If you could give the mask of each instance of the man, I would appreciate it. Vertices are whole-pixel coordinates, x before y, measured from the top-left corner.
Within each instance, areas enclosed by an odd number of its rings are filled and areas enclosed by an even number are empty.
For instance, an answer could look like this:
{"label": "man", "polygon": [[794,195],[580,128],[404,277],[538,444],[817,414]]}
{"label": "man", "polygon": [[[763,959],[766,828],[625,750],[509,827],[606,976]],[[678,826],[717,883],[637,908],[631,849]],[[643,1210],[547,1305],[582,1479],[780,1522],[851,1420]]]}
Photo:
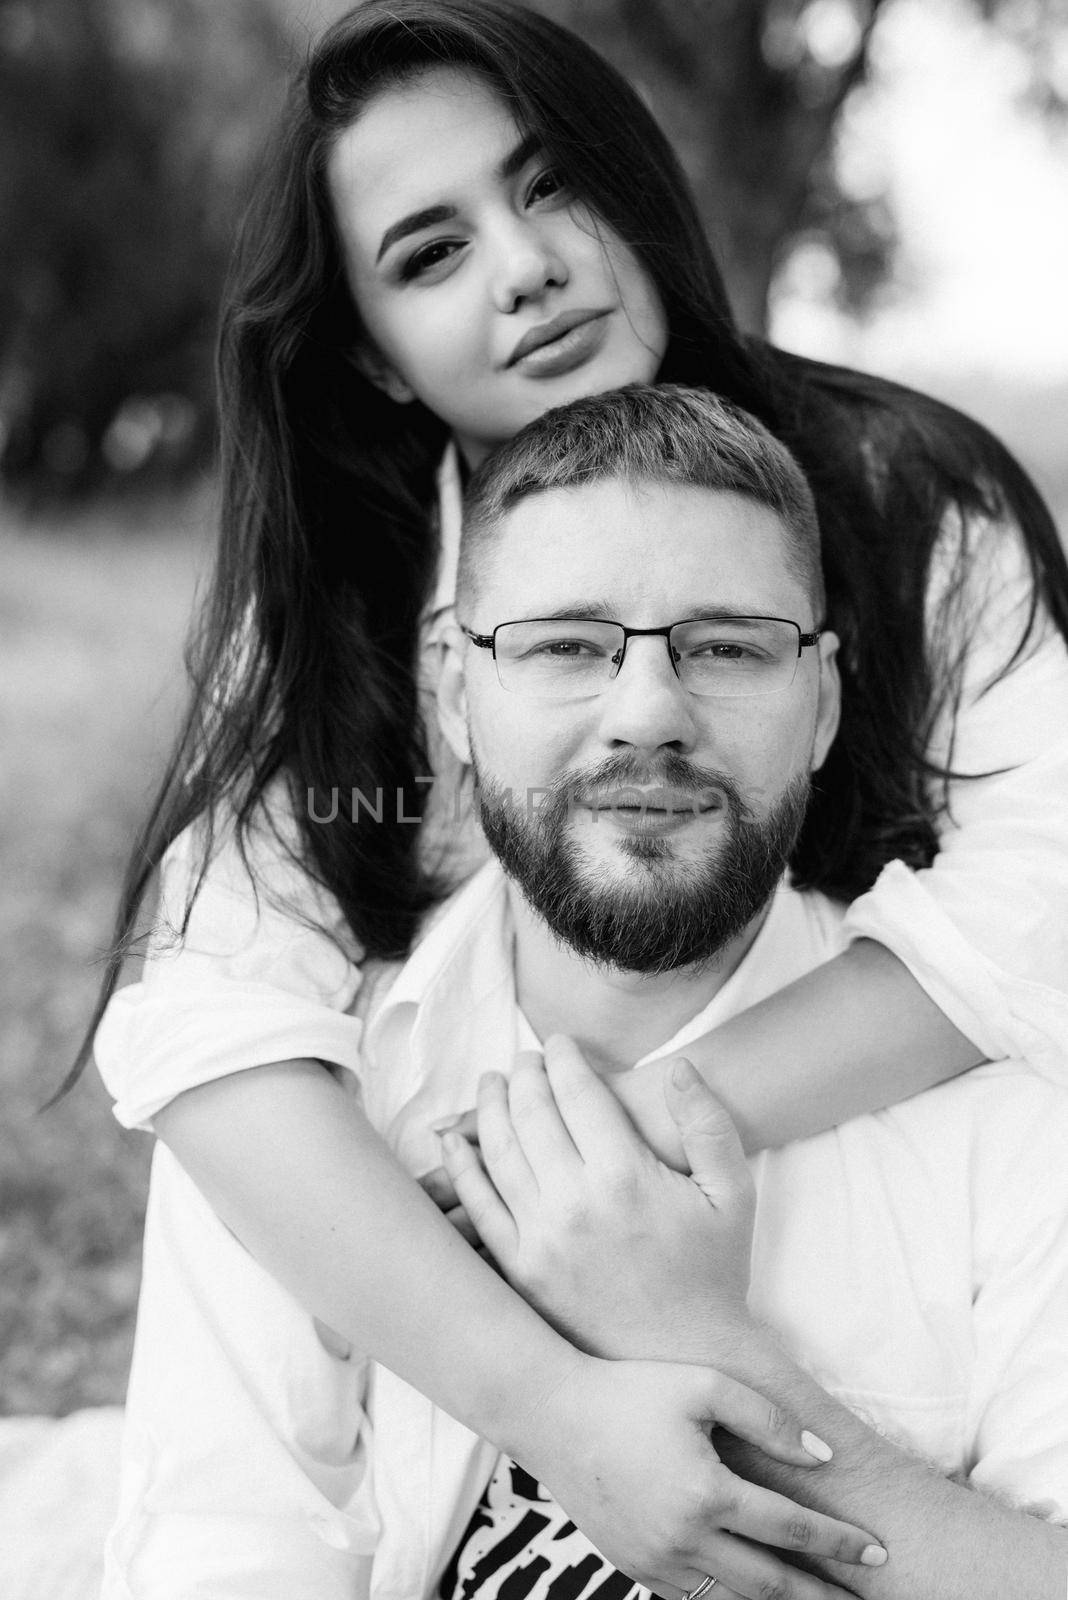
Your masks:
{"label": "man", "polygon": [[[834,635],[823,631],[818,536],[810,496],[793,460],[751,420],[691,391],[633,390],[581,402],[543,419],[485,466],[472,486],[461,571],[459,618],[442,683],[441,718],[456,749],[476,767],[486,832],[498,858],[432,917],[413,955],[366,984],[360,1090],[365,1113],[418,1172],[434,1162],[433,1122],[472,1100],[481,1068],[567,1029],[603,1075],[667,1052],[834,953],[838,911],[781,883],[810,782],[832,742],[839,708]],[[1068,1510],[1068,1431],[1049,1403],[1068,1387],[1063,1159],[1068,1101],[1020,1068],[995,1067],[906,1106],[762,1158],[750,1307],[745,1306],[750,1219],[737,1151],[700,1088],[679,1087],[672,1104],[705,1194],[642,1153],[583,1062],[553,1046],[547,1074],[530,1062],[480,1088],[486,1160],[498,1195],[455,1148],[449,1163],[508,1272],[552,1318],[601,1353],[718,1366],[826,1430],[836,1459],[818,1472],[739,1456],[746,1473],[873,1531],[891,1551],[885,1566],[849,1567],[848,1589],[889,1600],[989,1600],[1015,1590],[1033,1600],[1063,1600],[1068,1534],[977,1492],[984,1487],[1063,1516]],[[254,1266],[162,1151],[146,1261],[145,1329],[164,1354],[134,1382],[124,1510],[111,1550],[117,1572],[147,1518],[170,1519],[172,1543],[194,1563],[214,1540],[238,1576],[229,1584],[174,1591],[157,1579],[134,1593],[263,1594],[241,1571],[283,1573],[272,1595],[356,1593],[352,1552],[391,1550],[389,1574],[372,1592],[404,1599],[633,1594],[534,1483],[382,1367],[365,1394],[345,1343],[320,1330]],[[249,1430],[255,1470],[235,1487],[219,1434],[168,1483],[189,1486],[186,1503],[146,1504],[142,1489],[186,1408]],[[757,1546],[732,1534],[728,1523],[701,1566],[679,1573],[678,1588],[749,1596],[842,1591],[769,1579]],[[576,1194],[576,1152],[585,1174],[582,1206],[546,1231],[558,1197]],[[337,1561],[301,1575],[310,1525]],[[373,1515],[357,1509],[347,1490],[371,1464]],[[611,1199],[595,1230],[585,1228],[591,1178]],[[936,1466],[886,1443],[850,1406]],[[789,1355],[753,1319],[777,1327]]]}
{"label": "man", "polygon": [[[835,952],[835,907],[777,885],[803,816],[805,789],[833,739],[838,706],[834,635],[818,632],[823,602],[813,518],[795,468],[747,423],[698,395],[632,391],[579,404],[530,431],[484,470],[469,499],[458,608],[465,625],[442,683],[442,724],[478,778],[485,832],[506,872],[518,1007],[541,1040],[567,1030],[604,1073],[630,1066],[638,1053],[670,1051]],[[1052,1356],[1068,1310],[1064,1162],[1041,1119],[1065,1120],[1063,1097],[1005,1063],[894,1109],[760,1159],[752,1305],[836,1395],[940,1469],[1063,1517],[1068,1507],[1068,1355]],[[602,1353],[707,1361],[820,1419],[838,1447],[834,1479],[748,1464],[765,1481],[876,1530],[892,1550],[889,1566],[848,1580],[872,1595],[1061,1595],[1068,1566],[1068,1535],[931,1474],[832,1403],[814,1409],[812,1385],[722,1290],[687,1295],[677,1259],[658,1275],[646,1225],[652,1195],[606,1095],[558,1048],[550,1076],[571,1110],[555,1118],[548,1083],[528,1066],[511,1083],[491,1076],[479,1090],[484,1150],[507,1207],[458,1146],[449,1165],[494,1254],[542,1309]],[[472,1524],[468,1570],[488,1569],[530,1504],[504,1467]],[[560,1523],[551,1517],[527,1550],[550,1552]],[[597,1224],[595,1197],[614,1175],[615,1198]],[[704,1175],[710,1188],[729,1189],[730,1162]],[[698,1079],[689,1090],[698,1117],[710,1114]]]}

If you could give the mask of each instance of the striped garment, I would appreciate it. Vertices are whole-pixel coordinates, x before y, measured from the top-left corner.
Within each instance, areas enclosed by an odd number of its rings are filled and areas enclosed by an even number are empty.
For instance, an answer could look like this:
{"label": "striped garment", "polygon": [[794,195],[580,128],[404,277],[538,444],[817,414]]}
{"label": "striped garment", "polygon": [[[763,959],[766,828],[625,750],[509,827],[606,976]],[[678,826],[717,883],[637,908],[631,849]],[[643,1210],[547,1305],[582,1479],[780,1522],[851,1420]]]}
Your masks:
{"label": "striped garment", "polygon": [[650,1592],[611,1567],[536,1480],[517,1464],[502,1456],[438,1589],[439,1600],[556,1600],[652,1600]]}

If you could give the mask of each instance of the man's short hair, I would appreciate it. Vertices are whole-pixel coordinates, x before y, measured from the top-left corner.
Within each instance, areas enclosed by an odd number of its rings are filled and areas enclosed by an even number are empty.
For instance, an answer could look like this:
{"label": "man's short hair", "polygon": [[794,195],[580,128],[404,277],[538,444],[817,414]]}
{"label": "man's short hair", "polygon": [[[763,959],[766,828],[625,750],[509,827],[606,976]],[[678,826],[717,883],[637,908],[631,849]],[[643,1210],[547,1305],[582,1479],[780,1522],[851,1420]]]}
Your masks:
{"label": "man's short hair", "polygon": [[487,458],[470,481],[464,500],[464,526],[458,574],[458,599],[462,613],[475,599],[478,576],[500,519],[519,502],[535,494],[612,479],[633,483],[674,484],[741,495],[775,512],[784,526],[788,567],[812,599],[817,624],[821,622],[824,603],[819,527],[813,495],[800,467],[787,448],[751,415],[705,390],[672,385],[633,385],[572,402],[547,412]]}

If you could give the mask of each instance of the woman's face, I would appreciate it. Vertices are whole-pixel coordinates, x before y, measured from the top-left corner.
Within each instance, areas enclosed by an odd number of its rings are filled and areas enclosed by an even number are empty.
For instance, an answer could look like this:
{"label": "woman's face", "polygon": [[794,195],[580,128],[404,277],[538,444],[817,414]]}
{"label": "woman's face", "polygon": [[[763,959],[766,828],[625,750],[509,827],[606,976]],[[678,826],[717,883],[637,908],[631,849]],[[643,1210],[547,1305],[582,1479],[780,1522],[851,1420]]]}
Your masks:
{"label": "woman's face", "polygon": [[333,146],[328,165],[328,182],[351,286],[370,344],[357,354],[362,370],[395,400],[418,399],[450,426],[471,466],[547,409],[583,396],[655,377],[667,343],[666,318],[656,289],[635,254],[570,195],[565,175],[551,168],[543,150],[523,136],[498,94],[473,72],[436,67],[378,94]]}

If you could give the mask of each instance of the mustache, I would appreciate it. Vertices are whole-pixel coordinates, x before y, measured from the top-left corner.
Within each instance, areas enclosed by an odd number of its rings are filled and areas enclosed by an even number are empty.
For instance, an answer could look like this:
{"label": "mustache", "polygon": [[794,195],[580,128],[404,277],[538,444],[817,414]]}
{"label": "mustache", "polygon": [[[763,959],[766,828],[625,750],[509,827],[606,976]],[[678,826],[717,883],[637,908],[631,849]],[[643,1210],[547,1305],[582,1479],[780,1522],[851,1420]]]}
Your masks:
{"label": "mustache", "polygon": [[621,752],[589,767],[563,773],[550,785],[548,798],[550,807],[581,803],[589,797],[595,797],[630,789],[644,791],[667,790],[691,795],[696,803],[702,795],[714,791],[723,796],[729,809],[742,821],[754,821],[754,815],[734,780],[726,773],[694,763],[675,752],[668,751],[652,760],[644,761],[633,752]]}

